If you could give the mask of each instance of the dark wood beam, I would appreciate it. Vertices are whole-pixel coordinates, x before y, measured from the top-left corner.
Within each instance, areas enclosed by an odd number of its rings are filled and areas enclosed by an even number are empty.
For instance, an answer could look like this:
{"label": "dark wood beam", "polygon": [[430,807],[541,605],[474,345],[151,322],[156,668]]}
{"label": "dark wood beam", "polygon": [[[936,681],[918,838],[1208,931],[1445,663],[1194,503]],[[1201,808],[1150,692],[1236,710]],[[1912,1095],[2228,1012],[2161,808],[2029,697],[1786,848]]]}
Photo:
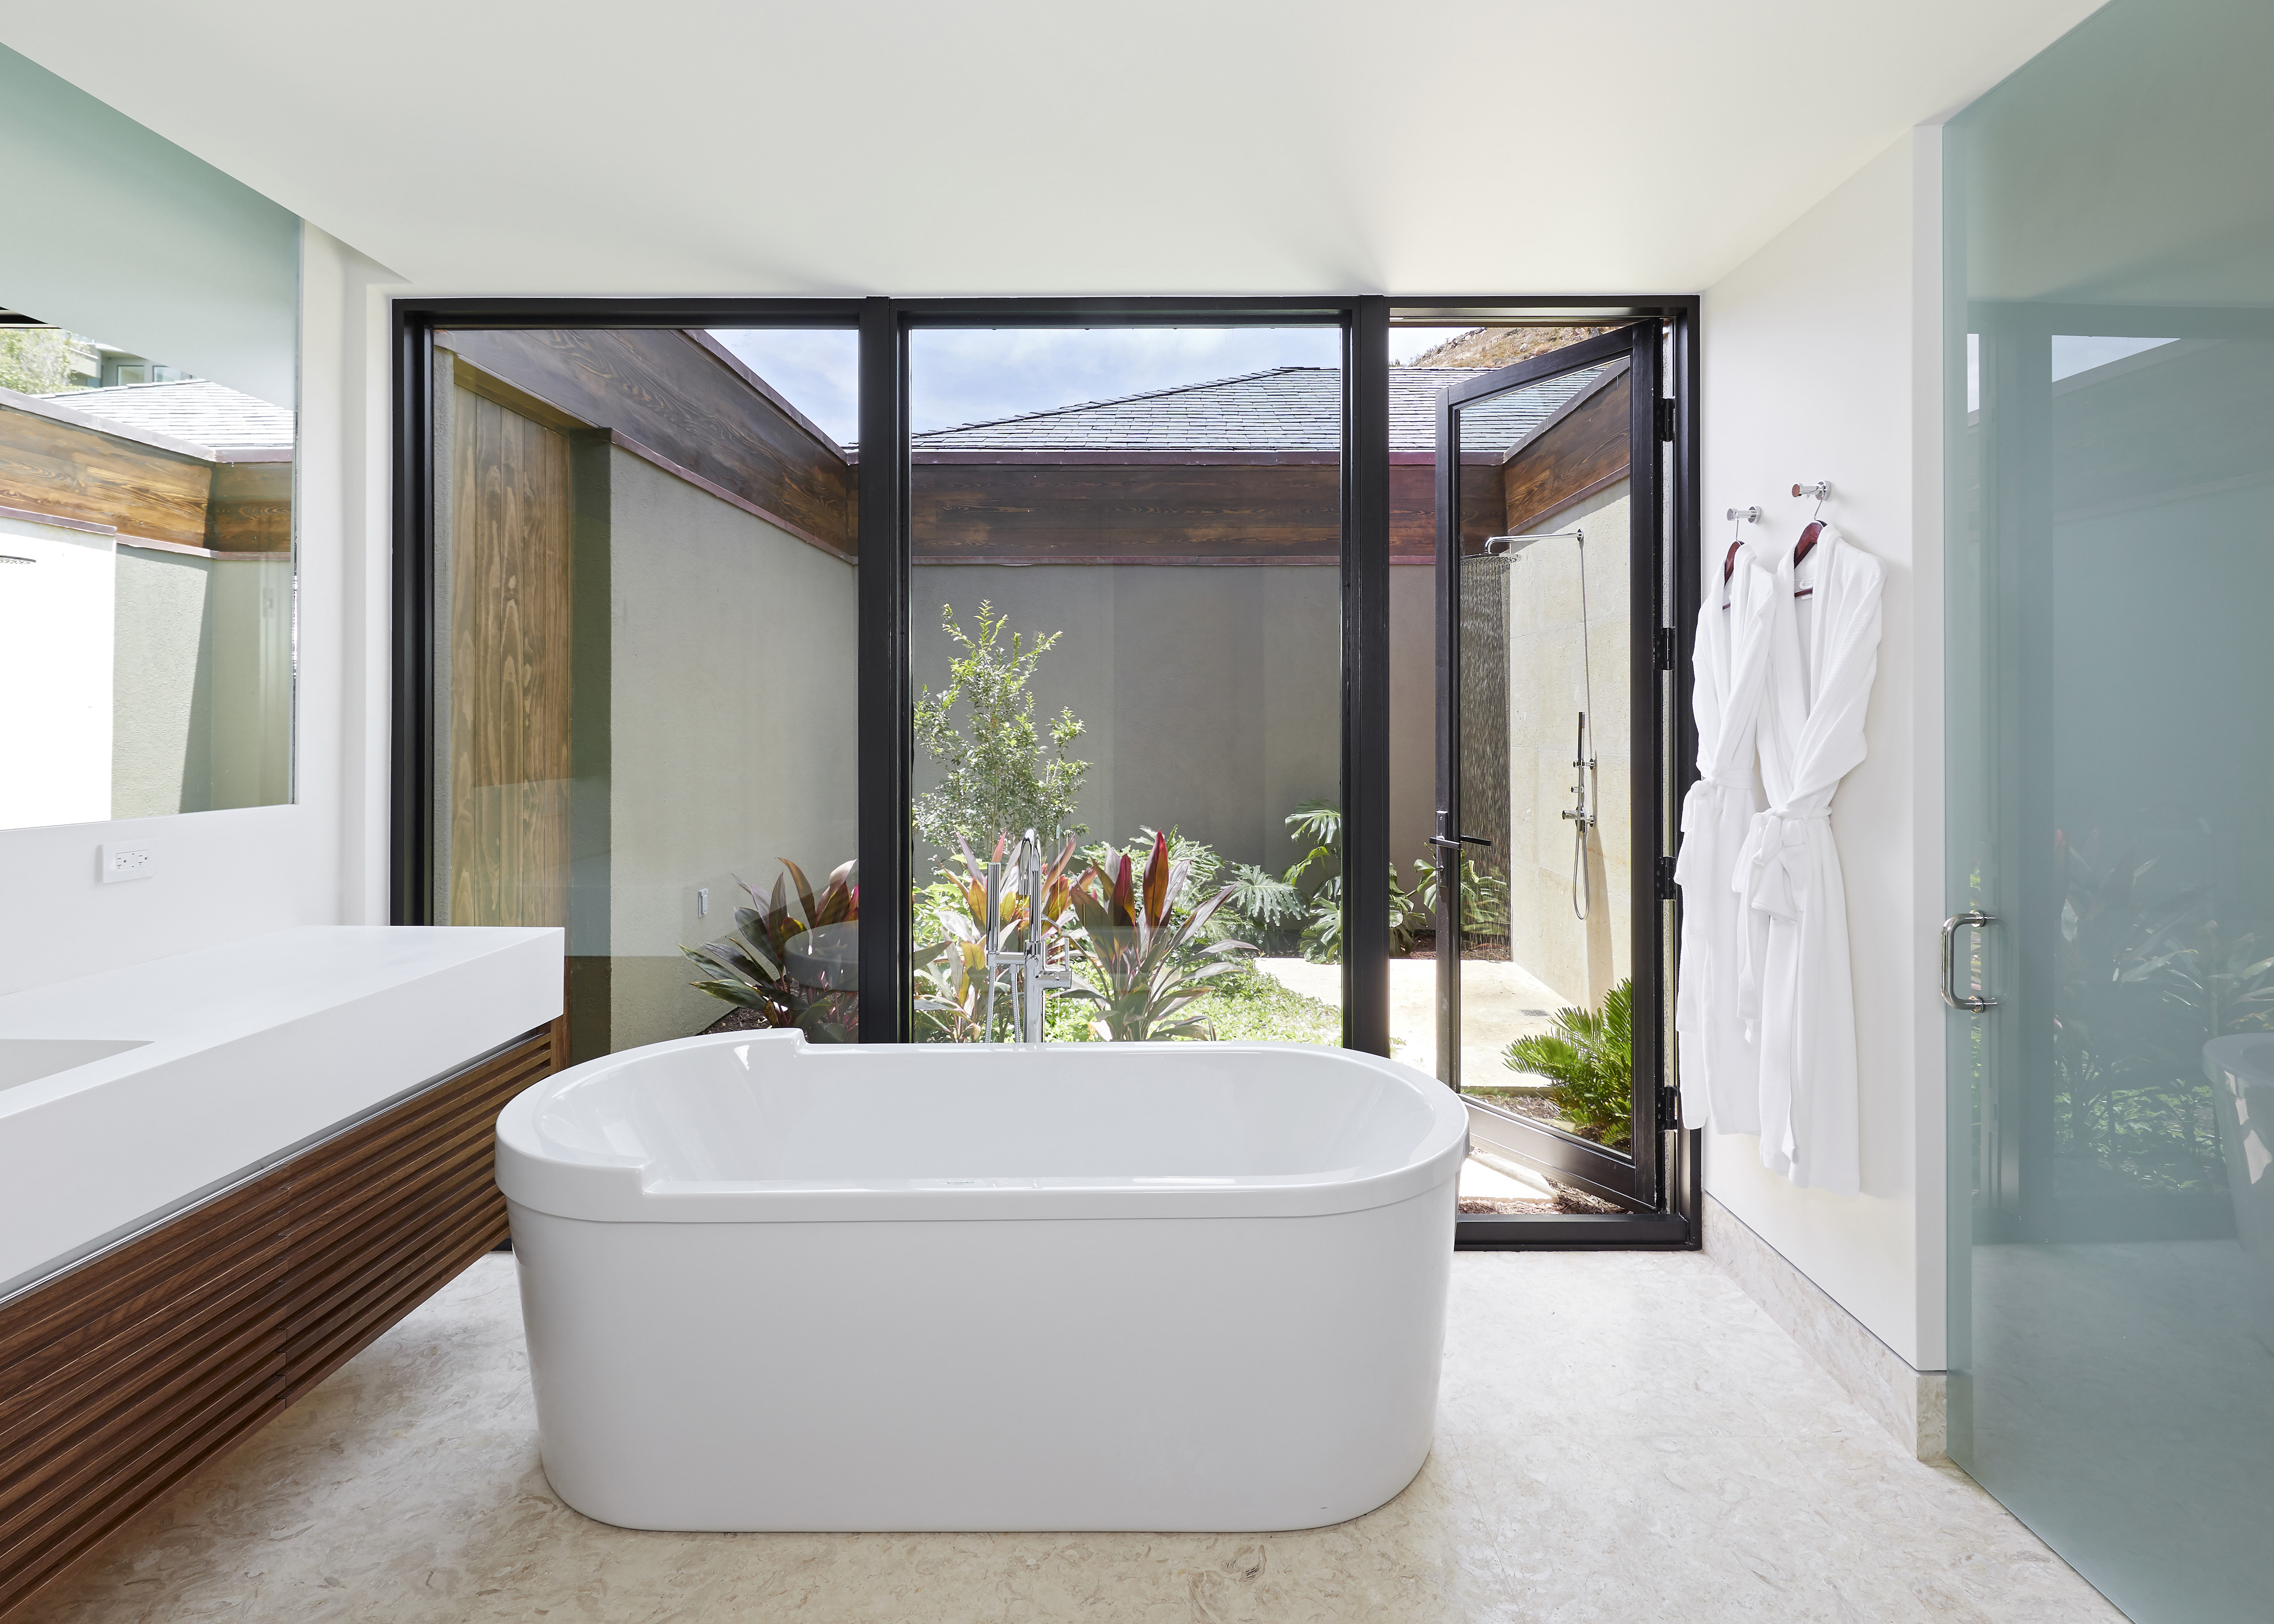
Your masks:
{"label": "dark wood beam", "polygon": [[1505,533],[1519,534],[1565,508],[1628,477],[1630,470],[1629,433],[1630,410],[1628,367],[1622,365],[1609,372],[1517,447],[1502,470]]}
{"label": "dark wood beam", "polygon": [[770,389],[754,387],[748,372],[702,335],[670,329],[457,329],[437,333],[436,341],[489,374],[574,420],[615,432],[764,513],[779,515],[794,531],[850,559],[855,549],[855,477],[841,451]]}

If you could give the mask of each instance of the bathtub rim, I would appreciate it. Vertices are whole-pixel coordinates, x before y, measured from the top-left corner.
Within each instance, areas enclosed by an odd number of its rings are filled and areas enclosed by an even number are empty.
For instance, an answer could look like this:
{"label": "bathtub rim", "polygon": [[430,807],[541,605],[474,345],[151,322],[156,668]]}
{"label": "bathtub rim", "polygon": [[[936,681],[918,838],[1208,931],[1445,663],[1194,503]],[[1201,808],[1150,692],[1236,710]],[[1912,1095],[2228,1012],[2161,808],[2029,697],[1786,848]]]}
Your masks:
{"label": "bathtub rim", "polygon": [[[968,1184],[933,1180],[863,1184],[649,1182],[645,1162],[559,1155],[543,1144],[537,1132],[537,1114],[553,1096],[584,1080],[634,1063],[642,1053],[792,1039],[800,1053],[809,1046],[794,1031],[710,1034],[618,1052],[557,1072],[516,1096],[499,1115],[496,1131],[496,1182],[508,1200],[554,1217],[602,1222],[687,1223],[1018,1221],[1321,1216],[1389,1206],[1456,1183],[1468,1148],[1467,1115],[1457,1094],[1419,1070],[1383,1057],[1329,1046],[1256,1043],[1212,1044],[1216,1052],[1306,1056],[1375,1072],[1411,1089],[1434,1119],[1426,1135],[1400,1163],[1372,1170],[1344,1169],[1261,1177],[1232,1185],[1140,1186],[1114,1180],[992,1180]],[[1187,1050],[1187,1044],[1115,1044],[1123,1052]],[[968,1045],[960,1049],[1030,1052],[1022,1045]],[[912,1045],[844,1046],[905,1054]]]}

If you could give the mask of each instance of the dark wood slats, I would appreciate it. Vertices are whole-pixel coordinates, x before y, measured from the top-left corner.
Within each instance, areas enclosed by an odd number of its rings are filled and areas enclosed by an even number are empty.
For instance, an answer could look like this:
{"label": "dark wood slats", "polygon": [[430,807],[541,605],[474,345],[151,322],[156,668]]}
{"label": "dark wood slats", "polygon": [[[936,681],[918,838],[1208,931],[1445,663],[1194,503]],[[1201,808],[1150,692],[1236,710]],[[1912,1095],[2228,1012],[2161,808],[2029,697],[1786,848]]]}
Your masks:
{"label": "dark wood slats", "polygon": [[313,1387],[507,1235],[506,1212],[493,1181],[493,1121],[506,1101],[555,1068],[561,1039],[558,1024],[0,1307],[0,1615],[5,1615],[187,1477]]}

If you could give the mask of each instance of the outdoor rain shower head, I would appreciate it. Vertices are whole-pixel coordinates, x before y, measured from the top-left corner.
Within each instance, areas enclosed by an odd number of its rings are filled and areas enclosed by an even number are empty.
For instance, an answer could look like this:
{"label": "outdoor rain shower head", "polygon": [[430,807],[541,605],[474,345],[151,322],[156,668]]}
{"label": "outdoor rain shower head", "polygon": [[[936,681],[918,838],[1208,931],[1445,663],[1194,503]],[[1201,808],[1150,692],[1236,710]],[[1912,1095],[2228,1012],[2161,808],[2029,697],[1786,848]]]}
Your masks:
{"label": "outdoor rain shower head", "polygon": [[1540,541],[1555,538],[1572,538],[1584,545],[1584,530],[1576,527],[1569,531],[1516,536],[1498,536],[1487,538],[1485,543],[1486,556],[1503,556],[1512,559]]}

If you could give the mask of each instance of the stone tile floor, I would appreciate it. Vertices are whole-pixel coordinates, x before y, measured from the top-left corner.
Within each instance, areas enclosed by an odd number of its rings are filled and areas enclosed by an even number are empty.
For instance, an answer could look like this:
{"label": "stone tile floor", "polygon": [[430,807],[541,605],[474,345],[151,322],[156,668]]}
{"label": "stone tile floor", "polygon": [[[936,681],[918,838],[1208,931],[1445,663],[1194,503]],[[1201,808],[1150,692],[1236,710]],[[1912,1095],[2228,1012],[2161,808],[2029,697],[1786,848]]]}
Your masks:
{"label": "stone tile floor", "polygon": [[511,1258],[487,1257],[264,1432],[204,1470],[11,1624],[177,1624],[190,1620],[383,1620],[389,1624],[551,1620],[697,1624],[749,1620],[1232,1624],[1236,1621],[1846,1620],[2035,1624],[2119,1618],[2094,1590],[1961,1473],[1912,1461],[1713,1265],[1700,1255],[1473,1253],[1457,1255],[1438,1445],[1416,1480],[1385,1507],[1338,1527],[1276,1535],[677,1535],[622,1530],[585,1520],[551,1495],[538,1461]]}

